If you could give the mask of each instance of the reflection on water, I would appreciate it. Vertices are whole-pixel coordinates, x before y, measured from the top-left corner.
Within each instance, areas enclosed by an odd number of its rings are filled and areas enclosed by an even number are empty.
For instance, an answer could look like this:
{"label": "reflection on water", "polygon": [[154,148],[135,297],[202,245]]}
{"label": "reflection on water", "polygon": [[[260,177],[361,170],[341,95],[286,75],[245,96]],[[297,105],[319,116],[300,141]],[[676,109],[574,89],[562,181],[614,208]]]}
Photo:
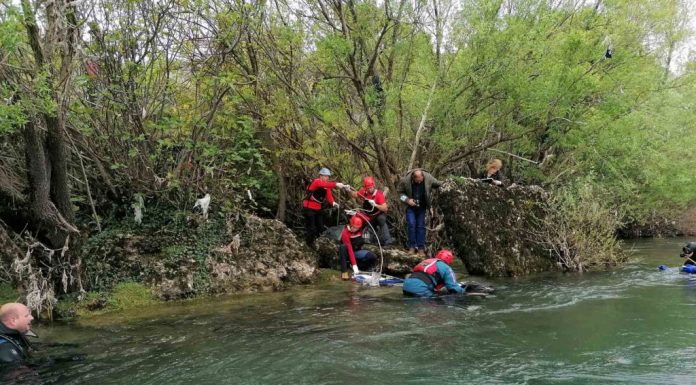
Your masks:
{"label": "reflection on water", "polygon": [[[693,383],[689,370],[696,353],[693,313],[696,308],[696,282],[677,272],[660,272],[655,267],[660,264],[679,265],[678,254],[683,238],[634,242],[635,259],[625,267],[611,272],[582,274],[547,274],[523,279],[491,281],[499,290],[489,298],[449,298],[432,301],[403,298],[398,288],[369,289],[342,282],[284,292],[209,299],[164,305],[72,324],[41,325],[39,335],[56,345],[43,347],[34,378],[15,382],[20,383],[107,384],[384,384],[556,383],[573,384],[600,383],[653,384]],[[85,360],[69,360],[83,354]]]}

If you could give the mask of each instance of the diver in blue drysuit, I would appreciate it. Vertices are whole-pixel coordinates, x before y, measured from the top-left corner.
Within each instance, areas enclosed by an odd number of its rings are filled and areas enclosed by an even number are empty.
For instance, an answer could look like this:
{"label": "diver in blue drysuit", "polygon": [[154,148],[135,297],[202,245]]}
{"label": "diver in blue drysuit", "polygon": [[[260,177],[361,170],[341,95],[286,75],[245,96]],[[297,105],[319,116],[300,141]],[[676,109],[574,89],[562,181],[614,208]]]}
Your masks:
{"label": "diver in blue drysuit", "polygon": [[403,295],[428,298],[437,296],[441,288],[446,288],[449,293],[456,293],[463,294],[465,291],[456,280],[454,273],[449,265],[453,262],[454,256],[450,250],[444,249],[438,252],[435,258],[426,259],[420,263],[413,269],[413,273],[403,282]]}

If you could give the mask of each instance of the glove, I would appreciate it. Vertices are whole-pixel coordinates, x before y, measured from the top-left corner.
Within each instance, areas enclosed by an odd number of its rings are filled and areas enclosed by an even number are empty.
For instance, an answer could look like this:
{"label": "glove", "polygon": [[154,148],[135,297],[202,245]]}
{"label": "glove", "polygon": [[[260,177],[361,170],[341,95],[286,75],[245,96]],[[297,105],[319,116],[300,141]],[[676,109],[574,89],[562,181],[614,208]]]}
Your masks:
{"label": "glove", "polygon": [[376,204],[375,200],[369,199],[366,201],[371,204],[374,207]]}
{"label": "glove", "polygon": [[331,205],[335,208],[338,208],[339,206],[340,205],[336,202],[333,202],[333,205]]}
{"label": "glove", "polygon": [[346,185],[342,183],[338,182],[337,181],[336,186],[337,188],[342,189],[346,187]]}
{"label": "glove", "polygon": [[352,265],[352,267],[354,275],[355,275],[359,274],[359,270],[357,266],[358,265]]}

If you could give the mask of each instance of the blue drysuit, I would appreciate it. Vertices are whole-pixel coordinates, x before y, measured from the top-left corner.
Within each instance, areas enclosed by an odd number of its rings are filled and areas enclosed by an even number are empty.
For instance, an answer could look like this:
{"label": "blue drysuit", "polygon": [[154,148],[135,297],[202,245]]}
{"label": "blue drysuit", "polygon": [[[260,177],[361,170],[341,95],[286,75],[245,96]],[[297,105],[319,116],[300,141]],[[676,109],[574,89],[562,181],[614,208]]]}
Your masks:
{"label": "blue drysuit", "polygon": [[[464,291],[456,280],[453,270],[445,262],[438,260],[436,263],[437,273],[432,275],[427,274],[423,272],[415,272],[403,282],[403,290],[404,294],[419,297],[435,297],[437,294],[435,289],[438,285],[442,285],[447,288],[450,293],[464,293]],[[416,275],[425,276],[430,279],[431,283],[427,284],[421,279],[413,276]]]}

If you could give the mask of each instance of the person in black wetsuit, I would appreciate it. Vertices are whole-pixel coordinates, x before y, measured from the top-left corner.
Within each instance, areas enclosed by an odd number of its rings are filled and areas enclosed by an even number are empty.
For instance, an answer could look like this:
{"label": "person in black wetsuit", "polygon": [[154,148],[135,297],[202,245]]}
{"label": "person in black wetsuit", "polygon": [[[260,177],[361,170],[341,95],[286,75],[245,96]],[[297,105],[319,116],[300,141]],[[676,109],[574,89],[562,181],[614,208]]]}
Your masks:
{"label": "person in black wetsuit", "polygon": [[489,161],[486,167],[486,170],[482,172],[479,176],[479,180],[485,183],[488,183],[500,186],[503,186],[505,182],[504,176],[500,170],[502,169],[502,161],[498,159],[493,159]]}
{"label": "person in black wetsuit", "polygon": [[696,265],[696,242],[689,242],[683,247],[682,252],[680,255],[681,258],[685,258],[684,265]]}
{"label": "person in black wetsuit", "polygon": [[26,336],[34,336],[30,329],[33,318],[31,311],[27,306],[19,303],[8,303],[0,306],[0,364],[5,363],[21,363],[30,357],[31,347]]}

